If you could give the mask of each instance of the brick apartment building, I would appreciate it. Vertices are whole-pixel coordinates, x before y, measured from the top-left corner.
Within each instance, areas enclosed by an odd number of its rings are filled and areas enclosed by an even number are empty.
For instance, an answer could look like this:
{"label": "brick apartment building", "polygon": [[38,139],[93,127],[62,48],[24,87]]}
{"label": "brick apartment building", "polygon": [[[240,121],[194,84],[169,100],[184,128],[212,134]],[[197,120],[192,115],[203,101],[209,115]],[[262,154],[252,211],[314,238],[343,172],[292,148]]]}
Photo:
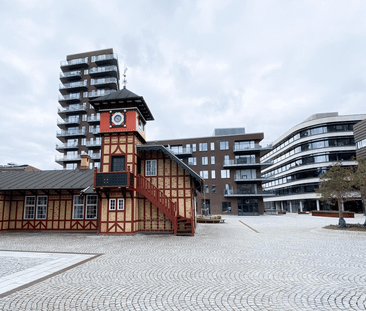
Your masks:
{"label": "brick apartment building", "polygon": [[198,214],[222,214],[245,215],[256,215],[263,214],[264,210],[263,205],[263,197],[271,195],[262,191],[262,182],[270,179],[261,178],[261,169],[272,164],[271,162],[260,163],[260,158],[264,153],[271,150],[271,146],[263,147],[259,145],[264,136],[263,133],[256,133],[246,134],[244,128],[230,128],[226,129],[215,129],[213,136],[206,137],[179,139],[149,142],[149,144],[153,144],[163,145],[194,170],[204,179],[204,192],[200,193],[197,199],[198,203],[197,210]]}
{"label": "brick apartment building", "polygon": [[63,166],[64,169],[75,169],[80,167],[81,160],[80,155],[86,153],[91,157],[90,167],[100,167],[101,151],[100,116],[95,111],[89,100],[115,92],[119,89],[119,68],[117,55],[113,53],[113,48],[91,52],[69,55],[66,57],[66,61],[61,61],[60,68],[61,69],[59,91],[60,91],[59,100],[60,107],[58,109],[59,118],[57,124],[60,129],[56,135],[60,142],[56,146],[56,150],[60,152],[61,156],[56,156],[56,162]]}

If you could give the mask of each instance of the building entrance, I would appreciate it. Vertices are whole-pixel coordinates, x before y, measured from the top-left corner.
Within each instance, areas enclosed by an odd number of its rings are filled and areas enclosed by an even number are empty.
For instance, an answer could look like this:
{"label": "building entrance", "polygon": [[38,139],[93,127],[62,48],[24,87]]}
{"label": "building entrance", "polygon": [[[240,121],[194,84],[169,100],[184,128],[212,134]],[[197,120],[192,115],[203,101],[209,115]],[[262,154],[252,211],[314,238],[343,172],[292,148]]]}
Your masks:
{"label": "building entrance", "polygon": [[239,198],[238,201],[238,215],[241,216],[257,216],[259,215],[258,208],[258,199],[247,199]]}

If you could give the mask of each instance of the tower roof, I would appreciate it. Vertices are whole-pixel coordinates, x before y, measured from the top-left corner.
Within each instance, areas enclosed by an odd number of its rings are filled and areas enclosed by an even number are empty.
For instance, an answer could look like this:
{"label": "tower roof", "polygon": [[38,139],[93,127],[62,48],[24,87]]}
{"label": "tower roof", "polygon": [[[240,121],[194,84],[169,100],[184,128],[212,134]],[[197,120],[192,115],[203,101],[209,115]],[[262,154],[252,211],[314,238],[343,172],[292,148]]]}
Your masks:
{"label": "tower roof", "polygon": [[98,111],[106,109],[125,108],[138,108],[138,109],[145,119],[146,121],[150,121],[155,120],[143,97],[136,94],[124,88],[116,92],[90,100],[90,104],[94,106],[95,110]]}

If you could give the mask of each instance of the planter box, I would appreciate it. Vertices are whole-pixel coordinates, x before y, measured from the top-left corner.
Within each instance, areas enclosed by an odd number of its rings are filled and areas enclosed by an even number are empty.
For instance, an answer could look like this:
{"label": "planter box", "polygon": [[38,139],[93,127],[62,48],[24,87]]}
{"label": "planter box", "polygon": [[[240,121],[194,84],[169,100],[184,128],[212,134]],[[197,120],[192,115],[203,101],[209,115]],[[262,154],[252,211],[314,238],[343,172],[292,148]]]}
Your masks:
{"label": "planter box", "polygon": [[[338,218],[339,216],[339,212],[335,211],[312,211],[312,216],[332,217],[334,217]],[[354,213],[352,212],[343,212],[343,217],[346,218],[354,218]]]}
{"label": "planter box", "polygon": [[197,218],[197,223],[220,223],[221,221],[221,219],[209,219]]}

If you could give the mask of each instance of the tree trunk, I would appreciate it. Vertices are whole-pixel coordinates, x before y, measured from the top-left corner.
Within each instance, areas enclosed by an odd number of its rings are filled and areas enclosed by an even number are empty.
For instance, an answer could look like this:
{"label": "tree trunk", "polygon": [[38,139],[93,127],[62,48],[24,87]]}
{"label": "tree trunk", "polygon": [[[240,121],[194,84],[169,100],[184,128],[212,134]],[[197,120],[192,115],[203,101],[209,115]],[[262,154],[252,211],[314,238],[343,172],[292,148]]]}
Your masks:
{"label": "tree trunk", "polygon": [[339,222],[338,227],[346,227],[346,223],[343,217],[343,200],[338,200],[339,217]]}

